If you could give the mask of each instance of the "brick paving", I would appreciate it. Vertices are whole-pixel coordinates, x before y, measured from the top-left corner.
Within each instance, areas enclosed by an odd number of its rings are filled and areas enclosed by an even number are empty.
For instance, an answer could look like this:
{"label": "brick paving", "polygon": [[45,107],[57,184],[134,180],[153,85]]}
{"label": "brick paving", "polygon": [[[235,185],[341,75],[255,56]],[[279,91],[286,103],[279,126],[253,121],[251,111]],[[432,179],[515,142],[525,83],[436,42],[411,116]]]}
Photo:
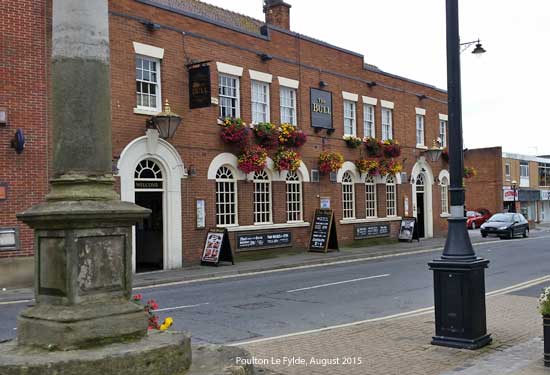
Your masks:
{"label": "brick paving", "polygon": [[[286,357],[300,357],[309,363],[311,359],[319,359],[340,358],[340,364],[323,366],[319,364],[297,365],[290,366],[271,364],[265,366],[270,370],[288,375],[299,374],[331,374],[362,375],[395,374],[420,375],[439,374],[451,371],[460,373],[465,367],[475,365],[475,361],[501,353],[519,344],[526,343],[542,334],[542,321],[536,309],[536,298],[512,295],[499,295],[487,298],[487,308],[488,330],[492,333],[493,343],[487,347],[474,351],[448,348],[430,345],[430,340],[434,330],[434,317],[432,312],[420,315],[367,323],[315,333],[244,345],[256,358],[279,359]],[[362,363],[345,365],[341,363],[345,358],[357,360],[361,358]]]}

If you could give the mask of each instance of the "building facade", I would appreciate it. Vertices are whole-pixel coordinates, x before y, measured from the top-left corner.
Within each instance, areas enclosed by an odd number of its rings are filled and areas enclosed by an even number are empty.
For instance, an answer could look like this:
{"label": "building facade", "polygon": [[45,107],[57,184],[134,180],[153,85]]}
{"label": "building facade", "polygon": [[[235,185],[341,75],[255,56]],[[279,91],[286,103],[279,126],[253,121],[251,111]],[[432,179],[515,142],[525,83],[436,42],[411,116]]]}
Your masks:
{"label": "building facade", "polygon": [[[447,144],[447,93],[432,86],[388,73],[365,63],[362,55],[290,31],[290,4],[275,0],[265,2],[266,21],[257,20],[194,0],[119,0],[110,4],[111,74],[112,87],[113,165],[122,199],[152,208],[152,216],[134,229],[134,267],[137,272],[159,269],[171,269],[199,262],[208,228],[221,227],[228,229],[234,252],[268,248],[270,241],[246,242],[251,238],[283,238],[282,246],[307,247],[314,210],[322,206],[333,208],[340,244],[349,244],[358,238],[358,231],[366,226],[378,226],[392,237],[397,237],[401,217],[417,216],[422,238],[444,234],[449,208],[448,191],[449,177],[446,161],[429,162],[423,155],[434,140]],[[270,150],[265,170],[245,174],[239,167],[240,147],[224,142],[220,133],[226,117],[241,118],[248,126],[260,123],[288,124],[304,132],[308,141],[297,149],[301,160],[296,171],[277,170],[276,150]],[[383,174],[359,173],[355,161],[367,157],[364,145],[354,149],[347,146],[343,136],[369,137],[400,142],[401,153],[391,161],[402,165],[402,172]],[[166,101],[183,119],[173,138],[163,139],[146,126],[151,118],[161,112]],[[320,173],[319,157],[322,152],[338,152],[345,161],[334,173]],[[11,257],[32,252],[31,244],[21,245],[18,253],[1,253]],[[30,202],[24,202],[23,206],[9,211],[10,220]]]}

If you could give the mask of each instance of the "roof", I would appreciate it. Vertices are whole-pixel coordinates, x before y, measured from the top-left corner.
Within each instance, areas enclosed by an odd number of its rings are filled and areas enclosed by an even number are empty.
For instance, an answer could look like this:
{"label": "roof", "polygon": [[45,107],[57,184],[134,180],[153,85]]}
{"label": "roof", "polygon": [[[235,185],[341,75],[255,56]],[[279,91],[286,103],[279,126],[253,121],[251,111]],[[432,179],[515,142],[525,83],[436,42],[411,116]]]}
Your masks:
{"label": "roof", "polygon": [[196,0],[151,0],[150,3],[155,3],[162,6],[188,13],[192,13],[219,23],[237,28],[250,33],[261,34],[260,29],[264,22],[245,15]]}

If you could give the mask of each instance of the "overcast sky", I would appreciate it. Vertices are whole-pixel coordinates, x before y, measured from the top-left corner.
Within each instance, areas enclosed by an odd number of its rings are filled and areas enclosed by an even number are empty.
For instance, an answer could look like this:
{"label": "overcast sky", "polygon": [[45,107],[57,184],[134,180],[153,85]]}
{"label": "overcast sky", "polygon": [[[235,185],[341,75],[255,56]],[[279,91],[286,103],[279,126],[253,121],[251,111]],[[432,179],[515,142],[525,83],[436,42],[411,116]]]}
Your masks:
{"label": "overcast sky", "polygon": [[[550,52],[548,47],[550,39],[550,0],[461,0],[459,4],[461,42],[480,39],[487,52],[480,57],[471,54],[471,49],[461,54],[464,145],[469,148],[502,146],[504,151],[534,155],[550,154],[550,123],[547,119],[550,82]],[[364,54],[366,62],[376,65],[382,70],[434,85],[446,90],[445,0],[287,0],[291,5],[291,30]],[[262,0],[203,0],[209,3],[263,20]]]}

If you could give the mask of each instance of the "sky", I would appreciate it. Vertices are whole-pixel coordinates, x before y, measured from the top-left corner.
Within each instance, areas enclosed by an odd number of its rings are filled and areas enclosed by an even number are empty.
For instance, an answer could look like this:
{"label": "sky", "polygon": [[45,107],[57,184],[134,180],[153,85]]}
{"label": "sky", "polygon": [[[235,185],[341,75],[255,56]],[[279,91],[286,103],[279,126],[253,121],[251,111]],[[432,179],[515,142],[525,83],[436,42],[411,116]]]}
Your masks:
{"label": "sky", "polygon": [[[487,52],[479,57],[470,53],[471,49],[461,54],[464,147],[469,148],[503,146],[503,151],[531,155],[550,155],[550,122],[547,118],[550,83],[550,51],[548,47],[550,39],[550,0],[459,0],[461,43],[479,39]],[[374,64],[384,71],[434,85],[446,90],[445,0],[286,0],[291,6],[291,30],[363,54],[367,63]],[[263,20],[262,0],[202,0],[212,4]]]}

